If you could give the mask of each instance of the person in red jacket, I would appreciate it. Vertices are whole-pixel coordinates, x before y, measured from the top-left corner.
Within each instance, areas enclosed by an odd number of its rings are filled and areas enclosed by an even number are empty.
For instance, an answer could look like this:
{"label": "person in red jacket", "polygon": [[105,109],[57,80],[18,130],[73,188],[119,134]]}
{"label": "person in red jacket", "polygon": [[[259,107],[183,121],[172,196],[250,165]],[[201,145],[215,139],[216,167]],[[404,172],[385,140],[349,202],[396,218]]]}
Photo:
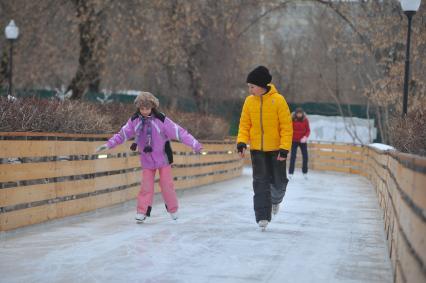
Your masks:
{"label": "person in red jacket", "polygon": [[294,173],[295,163],[297,152],[297,148],[300,147],[301,149],[303,160],[302,171],[306,180],[307,176],[308,164],[307,140],[309,136],[310,132],[309,122],[302,108],[297,108],[293,114],[292,112],[293,128],[293,140],[292,144],[290,161],[289,174],[290,179]]}

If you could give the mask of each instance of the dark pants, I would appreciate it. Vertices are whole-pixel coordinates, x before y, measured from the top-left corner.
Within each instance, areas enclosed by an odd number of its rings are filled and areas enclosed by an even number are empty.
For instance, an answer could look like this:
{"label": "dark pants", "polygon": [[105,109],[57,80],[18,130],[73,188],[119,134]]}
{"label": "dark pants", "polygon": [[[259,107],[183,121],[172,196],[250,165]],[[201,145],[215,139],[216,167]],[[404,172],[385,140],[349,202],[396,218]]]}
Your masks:
{"label": "dark pants", "polygon": [[300,146],[302,154],[303,161],[302,170],[303,173],[307,173],[308,171],[308,160],[307,143],[294,142],[293,140],[291,151],[290,164],[289,170],[289,174],[293,174],[294,173],[296,157],[297,153],[297,148]]}
{"label": "dark pants", "polygon": [[251,156],[253,172],[253,184],[254,196],[253,198],[256,222],[263,220],[271,221],[271,216],[272,204],[277,204],[281,203],[285,194],[288,181],[286,174],[286,161],[278,161],[277,159],[279,151],[265,152],[253,150],[251,152]]}

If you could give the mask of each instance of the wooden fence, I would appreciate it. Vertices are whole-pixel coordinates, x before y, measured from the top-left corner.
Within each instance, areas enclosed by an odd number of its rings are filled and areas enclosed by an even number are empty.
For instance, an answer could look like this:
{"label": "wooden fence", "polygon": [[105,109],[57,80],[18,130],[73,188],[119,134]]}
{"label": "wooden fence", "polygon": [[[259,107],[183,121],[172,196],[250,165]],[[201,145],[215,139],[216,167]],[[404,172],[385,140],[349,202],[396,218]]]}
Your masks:
{"label": "wooden fence", "polygon": [[[384,151],[368,146],[343,144],[308,143],[309,169],[335,171],[361,175],[369,179],[375,187],[379,203],[383,212],[386,236],[388,241],[389,253],[394,271],[394,282],[426,282],[426,158],[402,153],[395,151]],[[300,170],[301,164],[301,154],[299,149],[296,164],[296,170]],[[246,160],[246,164],[250,163],[249,156]]]}
{"label": "wooden fence", "polygon": [[388,242],[390,256],[394,270],[395,282],[426,282],[426,168],[426,158],[402,153],[394,151],[387,152],[368,147],[364,149],[367,159],[366,165],[362,173],[372,182],[376,189],[380,205],[383,211],[386,235]]}
{"label": "wooden fence", "polygon": [[[108,135],[89,135],[26,133],[0,133],[0,231],[4,231],[101,208],[126,201],[135,198],[140,188],[140,169],[139,155],[129,150],[130,142],[107,152],[99,154],[94,153],[95,148],[104,143]],[[172,143],[174,154],[173,174],[176,189],[189,188],[229,179],[241,175],[243,163],[236,153],[233,141],[223,142],[208,141],[203,143],[203,155],[192,154],[191,149],[179,143]],[[156,191],[158,191],[158,180],[156,180]]]}

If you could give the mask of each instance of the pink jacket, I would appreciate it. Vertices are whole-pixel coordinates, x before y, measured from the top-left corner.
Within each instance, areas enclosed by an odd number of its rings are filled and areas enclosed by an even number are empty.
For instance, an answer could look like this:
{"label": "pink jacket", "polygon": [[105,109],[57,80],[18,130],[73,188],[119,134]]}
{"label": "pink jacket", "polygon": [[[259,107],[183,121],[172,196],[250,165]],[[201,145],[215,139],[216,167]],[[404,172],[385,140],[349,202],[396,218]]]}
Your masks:
{"label": "pink jacket", "polygon": [[[166,142],[173,140],[177,140],[190,147],[196,152],[201,152],[202,145],[190,134],[184,129],[170,119],[165,117],[164,121],[152,116],[145,119],[144,124],[141,117],[134,118],[130,118],[117,134],[108,140],[107,145],[110,149],[115,147],[134,137],[140,153],[141,153],[140,158],[142,168],[151,169],[157,169],[168,165],[171,163],[168,158],[165,149]],[[151,139],[150,144],[152,148],[152,152],[145,152],[143,151],[147,143],[149,128],[151,128]]]}

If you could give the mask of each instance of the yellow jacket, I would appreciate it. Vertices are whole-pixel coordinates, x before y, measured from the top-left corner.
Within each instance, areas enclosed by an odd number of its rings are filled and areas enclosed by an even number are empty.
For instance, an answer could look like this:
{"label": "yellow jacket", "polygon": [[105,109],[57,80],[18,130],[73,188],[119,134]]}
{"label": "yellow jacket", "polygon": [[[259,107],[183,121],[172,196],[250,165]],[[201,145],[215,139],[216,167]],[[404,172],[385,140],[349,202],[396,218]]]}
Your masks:
{"label": "yellow jacket", "polygon": [[273,84],[269,84],[270,90],[261,97],[251,95],[247,97],[244,103],[241,115],[237,140],[237,143],[242,142],[250,145],[250,150],[273,151],[284,149],[290,151],[292,141],[293,129],[291,116],[288,105],[283,96],[279,94]]}

